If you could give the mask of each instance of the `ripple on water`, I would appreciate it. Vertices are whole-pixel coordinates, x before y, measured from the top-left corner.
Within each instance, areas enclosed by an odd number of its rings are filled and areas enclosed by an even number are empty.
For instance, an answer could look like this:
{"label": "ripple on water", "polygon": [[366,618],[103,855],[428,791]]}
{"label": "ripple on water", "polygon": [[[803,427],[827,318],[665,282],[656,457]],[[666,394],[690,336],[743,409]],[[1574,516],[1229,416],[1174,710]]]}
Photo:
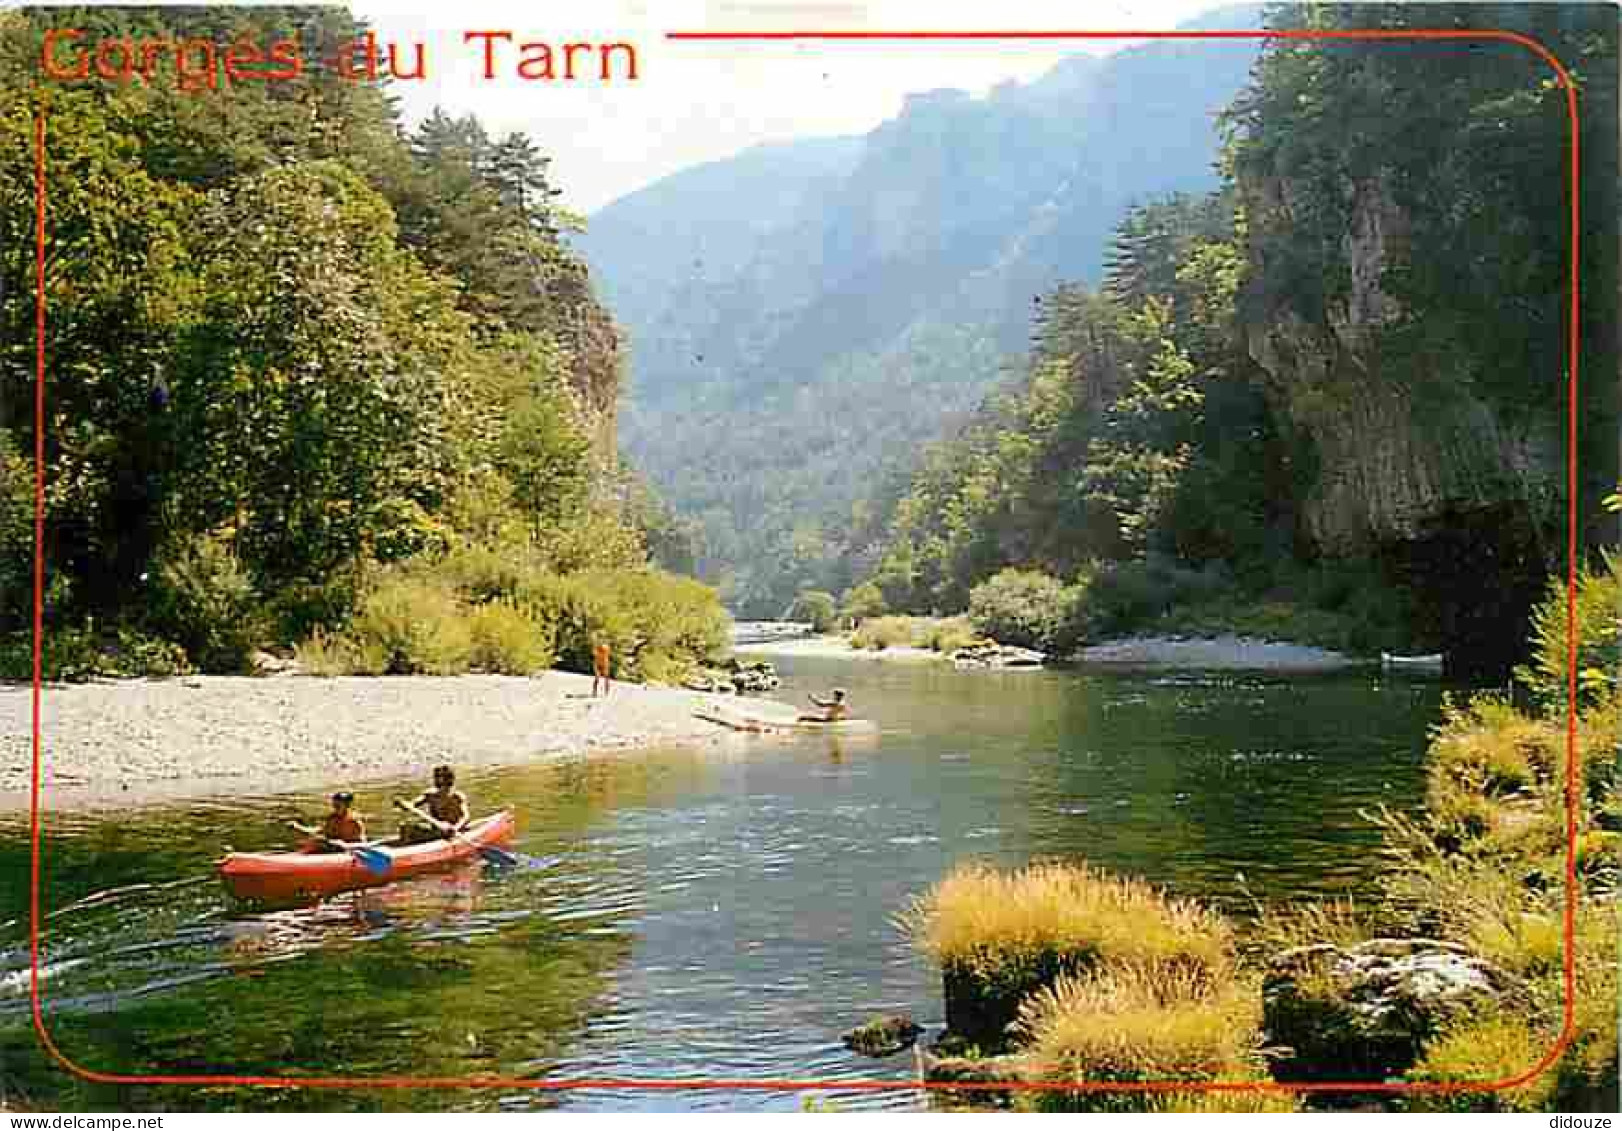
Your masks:
{"label": "ripple on water", "polygon": [[[309,798],[253,798],[56,823],[47,890],[63,900],[49,924],[47,976],[55,1010],[140,1009],[168,1056],[217,1063],[230,1051],[176,1007],[232,991],[214,1026],[244,1047],[273,1046],[315,1007],[367,1016],[365,1051],[337,1068],[406,1072],[424,1066],[560,1078],[734,1076],[909,1080],[911,1057],[869,1061],[841,1048],[838,1035],[876,1013],[908,1011],[931,1028],[940,1026],[940,978],[894,927],[892,917],[961,857],[977,852],[1011,864],[1033,857],[1082,857],[1185,893],[1246,906],[1235,872],[1259,895],[1345,893],[1370,880],[1370,834],[1354,816],[1364,797],[1419,790],[1418,757],[1436,700],[1329,680],[1296,687],[1247,679],[1069,676],[993,684],[956,673],[839,670],[839,679],[886,721],[881,740],[830,752],[824,744],[755,744],[747,757],[686,751],[484,773],[473,782],[479,798],[500,796],[521,812],[518,850],[546,859],[546,869],[393,886],[309,909],[261,914],[225,908],[211,874],[221,841],[259,847],[274,842],[282,815],[309,809]],[[799,1108],[796,1093],[469,1093],[468,1105],[525,1109]],[[25,919],[0,930],[0,1016],[26,1025]],[[826,1091],[850,1109],[919,1107],[916,1092],[842,1093]],[[478,1047],[443,1047],[421,1009],[454,1011]],[[26,866],[27,829],[0,835],[0,845]],[[381,784],[362,793],[362,804],[402,787]],[[828,671],[814,668],[800,680],[827,687]]]}

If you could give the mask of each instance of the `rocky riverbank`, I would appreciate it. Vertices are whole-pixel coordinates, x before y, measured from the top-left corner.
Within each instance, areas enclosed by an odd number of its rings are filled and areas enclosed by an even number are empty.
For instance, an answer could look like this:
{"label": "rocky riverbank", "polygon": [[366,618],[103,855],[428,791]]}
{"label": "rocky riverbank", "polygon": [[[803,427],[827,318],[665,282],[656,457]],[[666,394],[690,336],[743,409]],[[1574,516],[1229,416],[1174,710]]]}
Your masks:
{"label": "rocky riverbank", "polygon": [[1084,648],[1076,659],[1086,665],[1110,665],[1222,670],[1302,671],[1327,671],[1353,667],[1367,662],[1333,651],[1309,646],[1228,635],[1215,637],[1139,637],[1107,642]]}
{"label": "rocky riverbank", "polygon": [[[42,689],[42,803],[47,809],[112,807],[165,798],[289,790],[421,773],[440,761],[463,766],[513,764],[550,756],[635,747],[723,740],[715,726],[692,716],[716,699],[689,691],[616,683],[607,697],[592,699],[590,677],[552,671],[533,678],[487,675],[448,677],[201,677],[103,682]],[[32,755],[31,689],[26,685],[0,686],[0,811],[27,807]]]}

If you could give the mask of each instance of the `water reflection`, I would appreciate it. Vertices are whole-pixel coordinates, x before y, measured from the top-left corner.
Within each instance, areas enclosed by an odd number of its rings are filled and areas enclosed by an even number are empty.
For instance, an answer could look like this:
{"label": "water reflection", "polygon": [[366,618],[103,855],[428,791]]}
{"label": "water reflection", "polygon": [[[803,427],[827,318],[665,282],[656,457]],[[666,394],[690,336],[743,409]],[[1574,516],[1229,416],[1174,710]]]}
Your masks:
{"label": "water reflection", "polygon": [[[1270,899],[1364,891],[1377,838],[1358,808],[1418,800],[1423,739],[1440,694],[1434,686],[1376,686],[1365,679],[1011,674],[803,660],[784,665],[783,699],[838,682],[882,728],[878,736],[739,737],[706,749],[580,759],[462,776],[478,810],[507,803],[521,815],[516,848],[544,866],[498,873],[479,866],[344,896],[313,908],[257,913],[228,906],[210,872],[224,845],[256,850],[286,843],[282,821],[320,807],[318,798],[246,797],[108,817],[52,816],[43,877],[49,1021],[60,1045],[83,1065],[119,1071],[442,1076],[908,1078],[909,1058],[870,1062],[843,1049],[838,1035],[876,1012],[911,1011],[926,1026],[940,1024],[939,983],[896,928],[892,916],[960,858],[1078,857],[1243,911],[1251,893]],[[114,1089],[75,1081],[47,1066],[27,1033],[26,829],[12,819],[0,838],[0,1081],[47,1106],[78,1108],[467,1109],[799,1106],[794,1094],[377,1090]],[[410,782],[358,788],[357,807],[377,813]],[[846,1096],[850,1106],[913,1104],[901,1093]]]}

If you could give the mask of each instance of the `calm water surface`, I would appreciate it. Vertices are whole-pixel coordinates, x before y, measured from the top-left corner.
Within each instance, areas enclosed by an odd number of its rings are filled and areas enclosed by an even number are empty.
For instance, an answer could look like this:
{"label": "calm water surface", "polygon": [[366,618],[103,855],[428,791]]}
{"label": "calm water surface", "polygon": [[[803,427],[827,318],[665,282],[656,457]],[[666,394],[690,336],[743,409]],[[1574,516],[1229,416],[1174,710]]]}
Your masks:
{"label": "calm water surface", "polygon": [[[736,737],[714,747],[576,760],[466,776],[477,811],[508,803],[520,812],[518,845],[534,866],[499,875],[474,867],[292,911],[251,914],[229,906],[210,869],[225,845],[257,850],[287,844],[284,820],[321,811],[318,797],[244,797],[108,816],[57,816],[48,825],[44,890],[47,1020],[62,1051],[88,1068],[137,1073],[574,1078],[908,1078],[911,1056],[872,1061],[844,1051],[838,1035],[877,1012],[908,1010],[933,1030],[942,1020],[938,978],[895,928],[893,916],[960,859],[1083,858],[1242,913],[1262,900],[1365,892],[1377,870],[1377,835],[1358,810],[1417,802],[1425,729],[1437,718],[1441,687],[1362,674],[1308,679],[1225,674],[964,673],[900,664],[798,659],[781,663],[789,699],[838,683],[883,729],[874,739]],[[47,1108],[460,1109],[798,1108],[799,1095],[779,1092],[167,1088],[81,1084],[54,1068],[34,1046],[27,1016],[27,826],[0,818],[0,1098]],[[361,788],[358,807],[387,826],[388,799],[417,782]],[[915,1092],[840,1095],[843,1106],[918,1106]]]}

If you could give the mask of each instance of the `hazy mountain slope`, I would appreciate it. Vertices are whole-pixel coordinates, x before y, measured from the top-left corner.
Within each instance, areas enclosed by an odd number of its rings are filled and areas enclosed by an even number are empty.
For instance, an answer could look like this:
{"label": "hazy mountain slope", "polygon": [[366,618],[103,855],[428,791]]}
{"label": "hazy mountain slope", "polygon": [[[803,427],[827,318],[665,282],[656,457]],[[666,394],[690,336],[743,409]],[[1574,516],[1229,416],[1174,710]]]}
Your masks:
{"label": "hazy mountain slope", "polygon": [[883,464],[908,459],[914,446],[936,438],[948,416],[971,409],[998,377],[1000,360],[1024,349],[1032,299],[1062,279],[1097,280],[1107,236],[1131,204],[1169,191],[1211,188],[1217,139],[1213,116],[1244,82],[1255,44],[1157,42],[1101,59],[1076,56],[1029,85],[1005,84],[982,99],[947,90],[911,96],[898,116],[861,139],[810,141],[759,149],[664,180],[600,211],[579,243],[631,340],[632,388],[623,421],[624,447],[678,509],[702,518],[710,572],[734,571],[733,603],[752,612],[777,612],[800,584],[838,585],[825,552]]}

